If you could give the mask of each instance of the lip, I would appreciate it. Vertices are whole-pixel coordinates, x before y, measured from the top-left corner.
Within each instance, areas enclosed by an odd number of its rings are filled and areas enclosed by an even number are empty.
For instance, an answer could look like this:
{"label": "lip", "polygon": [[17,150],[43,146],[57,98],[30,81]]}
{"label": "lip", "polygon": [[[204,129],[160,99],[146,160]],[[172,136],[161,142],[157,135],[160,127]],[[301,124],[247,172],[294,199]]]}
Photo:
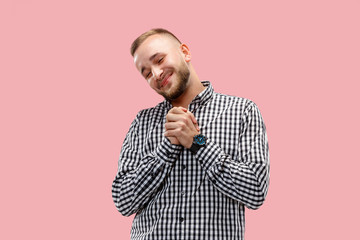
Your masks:
{"label": "lip", "polygon": [[172,75],[172,73],[170,74],[164,78],[165,79],[161,82],[160,87],[161,88],[165,86],[169,83],[169,79]]}

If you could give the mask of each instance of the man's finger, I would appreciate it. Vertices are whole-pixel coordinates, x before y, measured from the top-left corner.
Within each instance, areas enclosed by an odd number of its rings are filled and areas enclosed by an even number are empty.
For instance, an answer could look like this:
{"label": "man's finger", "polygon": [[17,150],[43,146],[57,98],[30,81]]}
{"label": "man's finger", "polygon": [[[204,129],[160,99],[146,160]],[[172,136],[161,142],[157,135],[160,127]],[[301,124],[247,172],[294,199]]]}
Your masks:
{"label": "man's finger", "polygon": [[185,115],[180,114],[168,113],[166,116],[166,118],[167,122],[182,121],[187,118]]}
{"label": "man's finger", "polygon": [[180,107],[172,107],[174,108],[170,109],[168,113],[178,114],[182,114],[187,112],[188,110],[186,108]]}
{"label": "man's finger", "polygon": [[198,124],[198,123],[195,117],[192,112],[188,111],[187,114],[190,115],[192,121],[198,132],[200,130]]}
{"label": "man's finger", "polygon": [[178,127],[178,124],[175,122],[169,122],[165,123],[165,130],[169,130],[174,129]]}
{"label": "man's finger", "polygon": [[198,132],[200,132],[200,129],[197,123],[193,125],[195,126],[195,127]]}
{"label": "man's finger", "polygon": [[177,137],[179,132],[175,130],[168,130],[164,132],[164,136],[167,137]]}

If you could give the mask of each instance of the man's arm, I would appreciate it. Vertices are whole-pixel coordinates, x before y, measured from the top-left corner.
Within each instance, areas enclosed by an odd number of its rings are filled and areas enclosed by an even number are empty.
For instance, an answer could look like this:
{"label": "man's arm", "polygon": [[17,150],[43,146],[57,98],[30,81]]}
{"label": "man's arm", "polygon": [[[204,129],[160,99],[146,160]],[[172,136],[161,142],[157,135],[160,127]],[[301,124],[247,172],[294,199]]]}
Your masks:
{"label": "man's arm", "polygon": [[[268,144],[265,126],[259,110],[253,102],[250,102],[242,115],[241,124],[242,131],[240,135],[239,146],[241,156],[240,159],[233,159],[222,150],[223,149],[208,137],[206,146],[201,148],[197,152],[195,156],[200,163],[210,180],[216,188],[224,194],[233,199],[241,202],[250,209],[256,209],[260,207],[264,201],[267,193],[269,182],[269,165]],[[191,112],[182,112],[175,108],[169,112],[167,119],[171,124],[165,124],[166,131],[165,136],[177,138],[181,145],[189,149],[194,137],[197,133],[190,123],[190,119],[194,117]]]}
{"label": "man's arm", "polygon": [[196,158],[201,164],[209,179],[218,190],[231,198],[241,202],[250,209],[256,209],[260,207],[264,201],[267,194],[269,183],[269,161],[268,144],[265,126],[259,110],[255,104],[251,102],[245,111],[241,120],[241,130],[239,146],[241,155],[239,159],[233,159],[222,150],[216,143],[209,139],[205,147],[201,148],[196,154]]}
{"label": "man's arm", "polygon": [[165,136],[154,152],[142,157],[139,147],[139,141],[144,141],[138,134],[140,112],[133,122],[127,134],[122,147],[119,159],[119,165],[117,174],[112,186],[112,196],[115,204],[119,212],[125,216],[129,216],[143,208],[151,199],[153,195],[167,176],[180,153],[182,146],[172,144]]}

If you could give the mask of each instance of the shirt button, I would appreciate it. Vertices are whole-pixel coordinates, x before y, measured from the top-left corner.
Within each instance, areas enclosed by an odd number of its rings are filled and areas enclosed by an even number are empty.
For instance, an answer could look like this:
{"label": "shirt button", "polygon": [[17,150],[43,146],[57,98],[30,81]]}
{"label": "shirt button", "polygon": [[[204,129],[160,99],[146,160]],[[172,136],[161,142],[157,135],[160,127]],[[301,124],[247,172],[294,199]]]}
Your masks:
{"label": "shirt button", "polygon": [[182,217],[180,217],[180,221],[181,223],[184,222],[184,218]]}
{"label": "shirt button", "polygon": [[184,196],[185,196],[185,192],[183,191],[181,191],[181,195]]}
{"label": "shirt button", "polygon": [[182,165],[182,169],[185,170],[186,169],[186,165]]}

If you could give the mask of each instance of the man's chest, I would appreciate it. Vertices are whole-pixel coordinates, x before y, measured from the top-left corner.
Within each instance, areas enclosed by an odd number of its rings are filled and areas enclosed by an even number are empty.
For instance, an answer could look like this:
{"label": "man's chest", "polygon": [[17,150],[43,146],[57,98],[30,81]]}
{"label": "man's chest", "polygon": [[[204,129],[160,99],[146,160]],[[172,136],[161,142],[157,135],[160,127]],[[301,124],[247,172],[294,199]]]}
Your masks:
{"label": "man's chest", "polygon": [[[195,111],[194,114],[200,128],[200,133],[217,144],[227,154],[233,159],[238,159],[240,150],[239,145],[241,133],[241,117],[239,112],[229,108],[220,108],[218,109],[201,109],[201,111]],[[165,130],[166,114],[159,114],[153,116],[150,121],[143,125],[139,132],[141,141],[139,141],[141,151],[144,156],[153,152],[154,152],[163,139]],[[190,153],[189,149],[184,149],[184,154]],[[186,154],[181,158],[187,159]]]}

